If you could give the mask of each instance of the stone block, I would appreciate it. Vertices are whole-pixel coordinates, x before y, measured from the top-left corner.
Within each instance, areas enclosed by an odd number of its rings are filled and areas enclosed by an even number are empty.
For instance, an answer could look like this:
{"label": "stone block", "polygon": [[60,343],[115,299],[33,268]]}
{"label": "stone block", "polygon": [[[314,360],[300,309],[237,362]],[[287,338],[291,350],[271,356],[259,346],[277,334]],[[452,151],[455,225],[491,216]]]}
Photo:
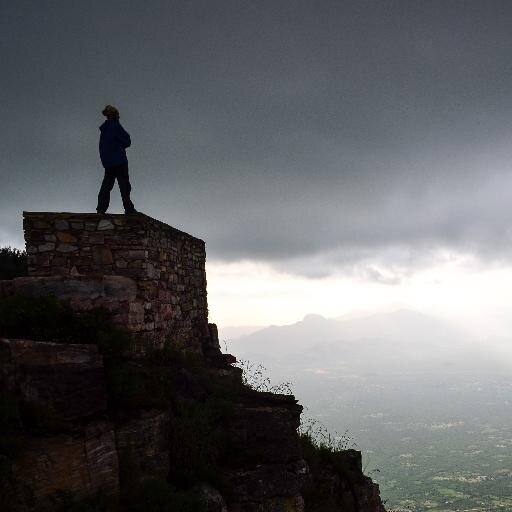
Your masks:
{"label": "stone block", "polygon": [[95,245],[92,249],[92,256],[94,264],[109,265],[113,263],[113,256],[111,251],[109,247],[104,245]]}
{"label": "stone block", "polygon": [[[169,471],[169,413],[160,411],[142,411],[140,417],[128,420],[116,428],[116,439],[119,456],[121,477],[124,471],[135,473],[139,478],[152,477],[167,479]],[[129,477],[134,475],[125,475]]]}
{"label": "stone block", "polygon": [[129,304],[128,321],[129,326],[138,326],[133,330],[138,330],[141,328],[144,321],[144,313],[145,309],[143,304],[138,302],[133,302]]}
{"label": "stone block", "polygon": [[77,242],[77,237],[67,232],[57,232],[55,236],[57,237],[60,242],[69,243],[69,244],[73,244]]}
{"label": "stone block", "polygon": [[11,474],[18,503],[27,503],[21,510],[30,510],[29,501],[34,501],[40,505],[45,505],[48,498],[58,491],[67,492],[78,497],[83,497],[101,493],[117,496],[119,489],[118,463],[113,425],[105,421],[97,421],[88,424],[78,433],[71,435],[64,434],[47,437],[27,437],[23,443],[24,449],[21,455],[13,462]]}
{"label": "stone block", "polygon": [[[301,495],[300,481],[295,463],[288,464],[258,464],[251,467],[233,472],[228,472],[228,479],[231,489],[232,509],[241,511],[250,510],[261,510],[267,512],[277,512],[282,510],[303,511],[304,507]],[[285,504],[294,505],[294,508],[284,508]]]}
{"label": "stone block", "polygon": [[116,258],[115,265],[120,269],[126,269],[128,266],[128,262],[125,260],[121,258],[117,259]]}
{"label": "stone block", "polygon": [[55,248],[55,243],[53,243],[47,242],[49,243],[42,244],[38,246],[38,251],[40,252],[44,252],[53,251]]}
{"label": "stone block", "polygon": [[58,219],[54,222],[54,226],[56,230],[67,230],[69,229],[69,225],[68,221],[62,219]]}
{"label": "stone block", "polygon": [[34,223],[34,227],[37,229],[45,229],[50,228],[50,224],[47,222],[39,220],[35,220]]}
{"label": "stone block", "polygon": [[[105,410],[107,403],[103,359],[94,345],[41,342],[26,340],[16,340],[0,339],[0,347],[5,375],[9,383],[9,390],[27,402],[53,410],[60,417],[67,420],[89,417]],[[9,367],[4,366],[8,362]]]}
{"label": "stone block", "polygon": [[78,250],[78,247],[75,245],[70,244],[66,243],[60,243],[57,247],[57,249],[55,249],[59,252],[64,253],[74,252]]}
{"label": "stone block", "polygon": [[258,460],[262,462],[285,463],[286,461],[300,458],[300,446],[297,438],[294,434],[299,426],[302,406],[298,405],[294,397],[290,395],[278,395],[270,393],[257,393],[253,398],[234,407],[228,428],[232,438],[233,450],[238,453],[244,453],[247,458]]}
{"label": "stone block", "polygon": [[22,277],[14,279],[14,284],[15,292],[21,294],[38,296],[53,295],[64,300],[79,301],[83,299],[91,299],[104,298],[110,300],[114,300],[130,302],[135,300],[137,293],[137,286],[134,281],[126,277],[120,276],[86,277],[82,276],[78,277],[59,277],[50,276],[46,277]]}
{"label": "stone block", "polygon": [[23,295],[45,296],[52,295],[64,300],[68,300],[73,308],[79,311],[86,310],[96,307],[103,307],[112,313],[112,319],[113,323],[131,332],[138,332],[140,328],[140,316],[137,312],[143,309],[143,303],[137,299],[137,284],[130,278],[119,276],[106,276],[93,278],[81,275],[75,276],[69,276],[56,277],[23,277],[14,279],[14,292]]}
{"label": "stone block", "polygon": [[101,219],[97,227],[97,230],[101,231],[108,230],[112,230],[114,229],[114,225],[113,224],[110,220],[106,219]]}
{"label": "stone block", "polygon": [[93,244],[102,244],[104,243],[104,239],[105,237],[103,233],[91,233],[89,236],[89,242]]}

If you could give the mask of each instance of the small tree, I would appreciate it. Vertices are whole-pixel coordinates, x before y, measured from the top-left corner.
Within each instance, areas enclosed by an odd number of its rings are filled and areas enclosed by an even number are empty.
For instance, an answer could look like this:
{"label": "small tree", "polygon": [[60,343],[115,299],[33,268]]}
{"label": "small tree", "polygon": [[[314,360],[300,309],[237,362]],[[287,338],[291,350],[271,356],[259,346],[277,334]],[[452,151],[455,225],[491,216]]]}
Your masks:
{"label": "small tree", "polygon": [[5,280],[12,279],[16,277],[25,276],[27,273],[27,260],[26,253],[15,248],[7,247],[2,247],[0,250],[0,280]]}

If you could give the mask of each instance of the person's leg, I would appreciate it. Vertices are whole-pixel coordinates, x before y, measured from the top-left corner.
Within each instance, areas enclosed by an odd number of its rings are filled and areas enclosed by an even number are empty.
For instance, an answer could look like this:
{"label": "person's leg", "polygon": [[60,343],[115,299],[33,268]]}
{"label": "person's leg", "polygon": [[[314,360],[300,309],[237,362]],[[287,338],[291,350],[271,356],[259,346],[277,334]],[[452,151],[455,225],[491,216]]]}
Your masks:
{"label": "person's leg", "polygon": [[130,198],[131,186],[129,179],[128,165],[117,167],[117,177],[118,183],[122,198],[124,208],[126,213],[135,213],[135,209],[133,204]]}
{"label": "person's leg", "polygon": [[97,213],[105,213],[109,207],[110,197],[110,192],[114,186],[115,180],[115,172],[112,172],[112,169],[106,168],[104,176],[100,190],[98,196],[98,204],[96,209]]}

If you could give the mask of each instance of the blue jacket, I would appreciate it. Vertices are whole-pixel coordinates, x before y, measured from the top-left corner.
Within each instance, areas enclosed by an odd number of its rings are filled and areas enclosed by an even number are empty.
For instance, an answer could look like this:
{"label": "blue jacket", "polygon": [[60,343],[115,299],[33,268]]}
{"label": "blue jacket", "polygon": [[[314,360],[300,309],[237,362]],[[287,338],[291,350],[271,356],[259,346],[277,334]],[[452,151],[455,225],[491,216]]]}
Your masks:
{"label": "blue jacket", "polygon": [[128,164],[125,148],[129,147],[131,143],[130,135],[126,132],[119,122],[119,120],[106,120],[99,128],[101,133],[99,143],[99,151],[102,164],[105,168]]}

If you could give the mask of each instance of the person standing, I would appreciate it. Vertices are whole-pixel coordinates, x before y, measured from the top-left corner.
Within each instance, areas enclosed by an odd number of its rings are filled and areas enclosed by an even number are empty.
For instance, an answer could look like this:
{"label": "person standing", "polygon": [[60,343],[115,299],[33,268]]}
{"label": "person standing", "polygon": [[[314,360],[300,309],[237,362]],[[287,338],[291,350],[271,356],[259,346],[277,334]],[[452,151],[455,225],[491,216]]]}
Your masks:
{"label": "person standing", "polygon": [[105,170],[104,176],[98,196],[98,204],[96,209],[97,213],[105,213],[109,207],[110,199],[110,193],[117,178],[124,208],[126,214],[137,213],[133,204],[130,198],[131,186],[129,179],[128,166],[128,162],[126,154],[126,148],[130,147],[131,143],[130,135],[124,130],[119,121],[119,111],[113,105],[106,105],[102,113],[107,119],[100,127],[99,153],[102,164]]}

